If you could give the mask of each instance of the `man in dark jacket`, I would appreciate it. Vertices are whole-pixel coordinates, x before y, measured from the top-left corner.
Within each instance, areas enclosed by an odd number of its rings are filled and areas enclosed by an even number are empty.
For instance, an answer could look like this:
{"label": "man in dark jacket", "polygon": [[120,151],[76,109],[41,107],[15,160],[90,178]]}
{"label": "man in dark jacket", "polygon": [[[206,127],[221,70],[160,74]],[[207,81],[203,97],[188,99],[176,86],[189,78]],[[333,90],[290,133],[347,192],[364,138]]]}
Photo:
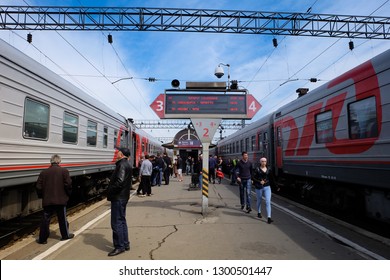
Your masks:
{"label": "man in dark jacket", "polygon": [[70,177],[69,172],[66,168],[60,167],[61,157],[56,154],[50,158],[51,166],[47,169],[42,171],[38,178],[36,186],[37,193],[39,198],[42,198],[43,216],[40,227],[39,239],[36,241],[40,244],[46,244],[50,233],[49,228],[51,217],[55,212],[57,215],[58,221],[62,238],[61,240],[65,240],[73,238],[75,234],[69,233],[68,224],[66,217],[66,206],[72,190],[72,181]]}
{"label": "man in dark jacket", "polygon": [[165,181],[165,185],[169,185],[169,180],[172,166],[172,162],[170,158],[168,157],[167,153],[164,153],[163,155],[163,159],[165,163],[166,169],[165,167],[165,171],[163,168],[164,179]]}
{"label": "man in dark jacket", "polygon": [[130,151],[126,148],[119,148],[117,154],[117,158],[116,167],[111,177],[109,186],[108,187],[107,201],[111,201],[111,227],[113,231],[113,238],[114,250],[109,253],[108,256],[114,256],[120,254],[126,250],[130,250],[130,244],[128,236],[128,229],[126,219],[126,208],[130,195],[130,191],[132,183],[132,169],[128,159],[130,156]]}
{"label": "man in dark jacket", "polygon": [[239,182],[240,190],[240,197],[241,209],[244,209],[245,202],[246,200],[246,212],[249,213],[252,211],[251,206],[251,181],[253,169],[252,163],[248,160],[248,155],[246,151],[242,151],[242,158],[237,164],[236,172],[237,180],[238,184]]}

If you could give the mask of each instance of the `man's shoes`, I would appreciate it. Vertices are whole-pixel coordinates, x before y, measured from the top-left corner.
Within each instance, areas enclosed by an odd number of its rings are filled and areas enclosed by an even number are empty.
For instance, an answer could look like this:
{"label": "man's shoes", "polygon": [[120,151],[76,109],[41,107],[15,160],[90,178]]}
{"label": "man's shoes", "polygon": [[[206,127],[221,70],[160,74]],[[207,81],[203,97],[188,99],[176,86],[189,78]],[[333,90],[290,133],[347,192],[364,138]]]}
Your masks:
{"label": "man's shoes", "polygon": [[129,246],[125,246],[125,250],[128,251],[130,251],[130,246],[128,245]]}
{"label": "man's shoes", "polygon": [[252,210],[251,208],[247,208],[246,213],[250,213]]}
{"label": "man's shoes", "polygon": [[38,239],[36,239],[36,243],[41,244],[47,244],[47,241],[41,241]]}
{"label": "man's shoes", "polygon": [[261,213],[259,213],[258,212],[257,217],[261,219],[262,217]]}
{"label": "man's shoes", "polygon": [[267,221],[269,225],[270,224],[273,222],[273,221],[269,216]]}
{"label": "man's shoes", "polygon": [[63,238],[61,238],[61,241],[66,241],[64,240],[72,239],[75,235],[72,233],[71,233],[67,236],[69,237]]}
{"label": "man's shoes", "polygon": [[244,208],[243,204],[241,207],[241,210],[245,209]]}
{"label": "man's shoes", "polygon": [[109,253],[108,256],[115,256],[124,252],[125,252],[125,249],[115,249]]}

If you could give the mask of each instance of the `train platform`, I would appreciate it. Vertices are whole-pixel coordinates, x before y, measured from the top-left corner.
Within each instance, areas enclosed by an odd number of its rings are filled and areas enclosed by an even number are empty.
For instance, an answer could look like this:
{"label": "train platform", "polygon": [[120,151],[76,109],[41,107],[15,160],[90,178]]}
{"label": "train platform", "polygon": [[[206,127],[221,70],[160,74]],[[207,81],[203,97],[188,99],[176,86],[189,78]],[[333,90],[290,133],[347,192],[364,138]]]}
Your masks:
{"label": "train platform", "polygon": [[140,197],[132,193],[127,210],[127,217],[131,246],[131,250],[113,257],[106,255],[113,249],[110,222],[110,203],[104,200],[70,217],[70,231],[76,234],[73,239],[61,242],[57,224],[50,225],[52,231],[47,244],[41,245],[36,243],[37,233],[22,240],[0,251],[0,259],[5,260],[181,260],[235,260],[239,259],[258,260],[349,260],[390,259],[389,241],[367,235],[366,236],[341,224],[336,224],[328,218],[298,207],[274,195],[272,211],[273,224],[268,224],[263,210],[263,218],[259,219],[255,210],[256,196],[252,195],[253,212],[247,213],[240,208],[238,186],[229,184],[228,180],[223,180],[221,184],[210,184],[207,216],[201,214],[202,199],[200,190],[189,191],[190,176],[185,176],[181,183],[173,177],[169,185],[156,186],[152,188],[152,196]]}

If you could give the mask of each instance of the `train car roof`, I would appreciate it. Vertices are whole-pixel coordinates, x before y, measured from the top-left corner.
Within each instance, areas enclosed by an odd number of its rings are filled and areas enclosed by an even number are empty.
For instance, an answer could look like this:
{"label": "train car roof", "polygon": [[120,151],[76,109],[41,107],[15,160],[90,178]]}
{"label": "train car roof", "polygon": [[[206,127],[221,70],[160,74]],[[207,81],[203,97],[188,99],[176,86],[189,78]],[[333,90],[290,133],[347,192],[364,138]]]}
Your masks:
{"label": "train car roof", "polygon": [[124,121],[124,117],[119,114],[108,107],[101,102],[94,98],[54,72],[35,60],[9,44],[0,38],[0,47],[1,51],[0,56],[18,65],[24,69],[39,76],[43,79],[51,83],[65,91],[69,94],[89,104],[99,110],[121,121]]}
{"label": "train car roof", "polygon": [[227,141],[229,141],[234,138],[240,136],[244,134],[248,131],[250,131],[257,127],[259,127],[265,124],[269,123],[269,122],[272,117],[273,113],[271,113],[269,114],[264,116],[258,120],[233,133],[225,138],[219,141],[218,140],[218,145],[220,145]]}
{"label": "train car roof", "polygon": [[135,130],[134,128],[135,133],[136,133],[142,136],[146,137],[151,141],[152,141],[156,144],[162,145],[162,142],[160,141],[155,137],[149,134],[144,130],[142,130],[142,129],[135,126]]}

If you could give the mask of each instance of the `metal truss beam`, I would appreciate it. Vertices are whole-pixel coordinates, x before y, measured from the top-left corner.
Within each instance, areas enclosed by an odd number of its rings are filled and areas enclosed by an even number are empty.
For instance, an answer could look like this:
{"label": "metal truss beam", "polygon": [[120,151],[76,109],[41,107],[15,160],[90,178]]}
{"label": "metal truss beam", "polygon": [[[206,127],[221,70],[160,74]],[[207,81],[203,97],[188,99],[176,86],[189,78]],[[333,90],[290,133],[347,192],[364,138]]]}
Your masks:
{"label": "metal truss beam", "polygon": [[0,29],[11,30],[73,30],[94,31],[98,30],[115,31],[162,31],[216,33],[255,34],[302,36],[335,37],[349,38],[390,39],[390,17],[340,15],[301,13],[291,13],[248,11],[220,10],[194,9],[150,8],[74,7],[30,6],[0,6]]}
{"label": "metal truss beam", "polygon": [[[134,124],[139,128],[144,129],[183,129],[188,128],[191,122],[190,120],[172,120],[166,119],[168,120],[134,120]],[[222,120],[221,125],[221,129],[231,130],[235,130],[243,128],[245,125],[249,125],[241,120]]]}

